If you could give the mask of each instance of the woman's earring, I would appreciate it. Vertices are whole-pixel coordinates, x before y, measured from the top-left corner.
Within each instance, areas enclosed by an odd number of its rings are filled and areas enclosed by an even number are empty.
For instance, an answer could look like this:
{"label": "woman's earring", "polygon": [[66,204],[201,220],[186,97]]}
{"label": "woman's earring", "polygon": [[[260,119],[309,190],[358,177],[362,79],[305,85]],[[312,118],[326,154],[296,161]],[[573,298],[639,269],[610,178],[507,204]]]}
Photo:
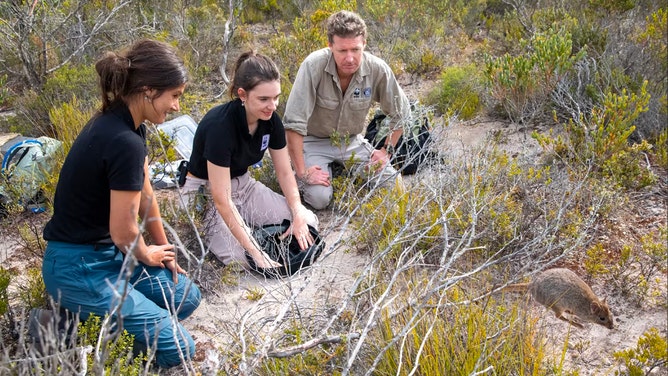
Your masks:
{"label": "woman's earring", "polygon": [[146,94],[144,98],[144,99],[150,103],[152,102],[151,98],[149,98]]}
{"label": "woman's earring", "polygon": [[241,102],[242,107],[245,106],[245,102],[243,99]]}

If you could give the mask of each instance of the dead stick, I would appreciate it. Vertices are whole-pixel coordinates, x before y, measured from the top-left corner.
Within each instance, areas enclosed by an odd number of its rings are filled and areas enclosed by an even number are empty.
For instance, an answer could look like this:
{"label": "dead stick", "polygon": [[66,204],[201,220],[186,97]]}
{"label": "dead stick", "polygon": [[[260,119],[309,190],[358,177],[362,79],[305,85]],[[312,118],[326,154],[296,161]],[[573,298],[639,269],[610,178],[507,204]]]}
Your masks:
{"label": "dead stick", "polygon": [[347,335],[340,335],[317,338],[315,338],[304,343],[299,345],[283,349],[276,350],[272,350],[268,351],[267,356],[275,358],[283,358],[295,355],[322,344],[337,343],[343,342],[354,339],[357,339],[361,336],[357,333],[352,333]]}

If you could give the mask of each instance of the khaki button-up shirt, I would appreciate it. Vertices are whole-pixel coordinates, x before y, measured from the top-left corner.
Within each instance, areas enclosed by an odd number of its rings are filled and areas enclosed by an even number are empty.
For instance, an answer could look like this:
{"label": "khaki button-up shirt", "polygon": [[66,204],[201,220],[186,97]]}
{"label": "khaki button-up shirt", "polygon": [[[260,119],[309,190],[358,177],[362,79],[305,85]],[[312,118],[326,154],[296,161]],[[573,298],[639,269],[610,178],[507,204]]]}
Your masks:
{"label": "khaki button-up shirt", "polygon": [[390,68],[383,60],[364,51],[360,68],[353,76],[344,96],[336,69],[335,61],[329,48],[324,48],[310,54],[301,64],[287,102],[283,122],[286,129],[293,130],[300,134],[324,138],[336,135],[342,137],[360,134],[364,131],[371,106],[375,103],[379,103],[382,111],[389,117],[391,129],[397,129],[402,126],[402,119],[409,119],[410,111],[409,102]]}

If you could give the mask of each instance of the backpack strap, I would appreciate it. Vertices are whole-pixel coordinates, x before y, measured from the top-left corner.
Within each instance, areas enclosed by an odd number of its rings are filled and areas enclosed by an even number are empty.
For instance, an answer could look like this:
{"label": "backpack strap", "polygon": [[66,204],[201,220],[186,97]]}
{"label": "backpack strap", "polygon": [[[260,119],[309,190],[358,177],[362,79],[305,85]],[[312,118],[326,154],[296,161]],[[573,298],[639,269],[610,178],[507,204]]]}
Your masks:
{"label": "backpack strap", "polygon": [[18,159],[15,163],[19,163],[25,156],[28,152],[31,146],[36,145],[40,147],[44,145],[39,141],[35,139],[29,139],[20,142],[16,144],[9,148],[3,157],[1,172],[4,174],[9,165],[15,158],[18,153],[23,149],[23,153],[21,153]]}

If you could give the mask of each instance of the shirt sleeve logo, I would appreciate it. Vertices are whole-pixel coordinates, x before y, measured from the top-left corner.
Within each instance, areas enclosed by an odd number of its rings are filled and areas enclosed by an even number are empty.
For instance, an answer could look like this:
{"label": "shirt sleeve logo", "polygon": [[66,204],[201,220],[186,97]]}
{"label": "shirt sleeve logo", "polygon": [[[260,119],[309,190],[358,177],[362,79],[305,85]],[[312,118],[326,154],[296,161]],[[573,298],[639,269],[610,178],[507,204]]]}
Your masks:
{"label": "shirt sleeve logo", "polygon": [[269,134],[265,134],[262,138],[262,142],[260,150],[262,151],[266,150],[269,144],[270,136]]}

